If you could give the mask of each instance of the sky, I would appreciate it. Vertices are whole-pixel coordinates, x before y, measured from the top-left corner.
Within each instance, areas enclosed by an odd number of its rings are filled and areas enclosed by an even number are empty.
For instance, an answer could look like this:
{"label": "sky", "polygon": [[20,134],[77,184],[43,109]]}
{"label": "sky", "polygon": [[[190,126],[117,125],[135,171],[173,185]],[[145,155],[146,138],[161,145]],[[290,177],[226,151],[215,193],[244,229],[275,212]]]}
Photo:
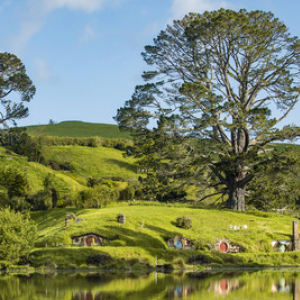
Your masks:
{"label": "sky", "polygon": [[[300,4],[299,0],[169,0],[4,0],[0,0],[0,52],[8,52],[17,55],[26,67],[27,73],[36,87],[36,94],[29,104],[29,117],[18,121],[18,126],[48,124],[50,119],[56,122],[75,120],[96,123],[116,124],[113,118],[126,101],[130,99],[136,85],[143,83],[141,76],[147,66],[141,55],[145,46],[153,44],[153,39],[175,19],[180,19],[190,12],[202,13],[206,10],[214,10],[222,8],[272,11],[288,27],[291,34],[300,37],[300,25],[299,18]],[[300,102],[284,123],[300,126]]]}

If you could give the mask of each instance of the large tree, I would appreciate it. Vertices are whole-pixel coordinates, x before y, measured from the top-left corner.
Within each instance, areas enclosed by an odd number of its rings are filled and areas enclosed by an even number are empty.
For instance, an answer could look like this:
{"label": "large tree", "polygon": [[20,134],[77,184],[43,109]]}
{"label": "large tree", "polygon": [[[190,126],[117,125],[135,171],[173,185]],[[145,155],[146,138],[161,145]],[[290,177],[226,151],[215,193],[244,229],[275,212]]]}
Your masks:
{"label": "large tree", "polygon": [[28,116],[28,109],[23,103],[28,102],[33,98],[36,90],[31,80],[26,73],[25,67],[21,61],[18,57],[12,54],[8,53],[0,53],[0,100],[2,107],[0,110],[0,124],[6,128],[9,120],[15,125],[17,120]]}
{"label": "large tree", "polygon": [[[153,69],[142,73],[146,84],[137,86],[132,98],[125,103],[124,107],[119,109],[115,118],[122,129],[128,129],[137,136],[153,134],[152,125],[162,129],[168,135],[182,138],[182,154],[179,159],[181,164],[187,163],[191,166],[206,166],[210,168],[211,181],[217,193],[227,193],[227,208],[238,210],[245,210],[246,186],[255,176],[260,167],[272,161],[267,153],[269,144],[276,141],[291,140],[299,136],[300,128],[293,126],[280,127],[280,123],[289,113],[298,101],[300,90],[299,74],[300,68],[300,40],[290,35],[286,26],[269,12],[240,10],[240,12],[221,9],[201,14],[191,13],[181,20],[175,21],[154,39],[154,45],[145,47],[143,58]],[[197,147],[199,140],[205,141],[205,146]]]}

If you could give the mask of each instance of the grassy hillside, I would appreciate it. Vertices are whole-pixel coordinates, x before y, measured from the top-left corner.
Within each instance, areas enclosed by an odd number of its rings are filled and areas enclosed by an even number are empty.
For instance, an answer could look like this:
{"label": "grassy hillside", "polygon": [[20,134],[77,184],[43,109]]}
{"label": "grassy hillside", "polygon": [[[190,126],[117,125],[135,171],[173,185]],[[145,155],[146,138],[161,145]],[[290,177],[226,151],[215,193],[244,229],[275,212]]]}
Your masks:
{"label": "grassy hillside", "polygon": [[[63,192],[79,191],[85,188],[88,178],[92,176],[96,178],[118,176],[125,179],[138,177],[134,163],[134,159],[130,157],[124,159],[122,151],[110,148],[101,147],[95,148],[90,147],[68,146],[45,147],[43,149],[43,155],[46,161],[46,165],[40,164],[33,162],[28,162],[26,157],[20,156],[8,151],[4,148],[0,146],[0,160],[2,169],[12,169],[17,170],[26,176],[28,183],[28,187],[29,193],[35,193],[40,190],[44,189],[44,181],[47,175],[52,174],[54,177],[54,186],[58,191]],[[67,165],[72,171],[63,171],[65,170],[56,171],[47,166],[50,161],[54,162],[60,165]]]}
{"label": "grassy hillside", "polygon": [[48,174],[53,174],[55,177],[55,184],[58,190],[82,190],[83,186],[75,180],[67,176],[62,173],[58,173],[43,165],[33,162],[28,162],[26,157],[20,156],[10,152],[7,152],[5,148],[0,147],[0,157],[1,169],[6,170],[14,170],[19,172],[25,176],[27,180],[28,184],[28,193],[35,193],[40,190],[44,189],[43,181]]}
{"label": "grassy hillside", "polygon": [[[106,177],[119,176],[125,178],[123,179],[137,177],[136,168],[134,164],[135,162],[134,158],[130,157],[124,158],[122,151],[116,149],[101,147],[96,148],[77,146],[52,146],[43,148],[43,155],[48,163],[52,161],[60,165],[66,165],[70,168],[72,176],[86,177]],[[67,177],[71,173],[66,173]]]}
{"label": "grassy hillside", "polygon": [[29,135],[40,136],[47,136],[70,137],[86,137],[97,136],[109,138],[130,138],[129,134],[120,131],[117,125],[104,124],[90,123],[78,121],[65,121],[57,124],[45,125],[41,125],[27,126],[27,131]]}
{"label": "grassy hillside", "polygon": [[[119,259],[128,260],[146,261],[153,266],[155,254],[159,259],[159,264],[172,263],[187,263],[191,255],[196,256],[200,254],[205,255],[211,263],[220,264],[266,265],[291,264],[300,265],[300,255],[274,253],[271,244],[272,240],[291,240],[293,218],[276,214],[271,214],[255,212],[239,212],[202,209],[179,205],[170,205],[145,202],[122,202],[113,206],[101,209],[67,210],[54,209],[48,212],[41,211],[32,213],[32,218],[38,223],[38,239],[37,244],[43,247],[46,243],[48,248],[40,248],[33,253],[39,257],[39,265],[45,258],[62,267],[69,263],[78,265],[85,264],[86,257],[92,253],[105,254]],[[104,246],[84,247],[75,247],[71,245],[71,236],[89,232],[94,232],[113,239]],[[230,254],[210,253],[208,245],[216,238],[226,238],[240,246],[242,254]],[[184,236],[192,239],[198,250],[192,251],[175,250],[167,247],[167,240],[176,236]],[[186,216],[191,217],[193,225],[189,230],[176,227],[176,218]],[[77,217],[84,219],[79,223],[72,221],[69,227],[65,227],[65,212],[74,212]],[[122,225],[116,221],[119,213],[126,214],[126,224]],[[247,225],[247,229],[234,230],[228,225]],[[57,243],[67,244],[64,248],[53,247]]]}

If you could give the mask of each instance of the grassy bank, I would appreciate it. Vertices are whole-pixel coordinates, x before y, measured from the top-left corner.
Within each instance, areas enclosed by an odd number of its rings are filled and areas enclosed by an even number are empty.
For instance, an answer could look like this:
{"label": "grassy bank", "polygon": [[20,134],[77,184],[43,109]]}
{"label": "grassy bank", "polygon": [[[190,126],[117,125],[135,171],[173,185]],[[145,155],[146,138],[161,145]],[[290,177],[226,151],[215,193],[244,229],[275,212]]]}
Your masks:
{"label": "grassy bank", "polygon": [[[103,255],[112,257],[112,261],[106,266],[100,267],[109,268],[128,269],[151,268],[155,267],[155,255],[159,265],[172,268],[196,268],[206,266],[214,267],[235,266],[263,266],[300,265],[300,252],[275,253],[271,246],[271,240],[291,240],[293,217],[275,214],[254,212],[239,212],[202,209],[185,205],[163,204],[137,201],[135,202],[125,202],[101,209],[93,209],[71,210],[56,209],[46,212],[42,211],[32,213],[32,218],[38,223],[38,234],[37,247],[31,254],[34,267],[48,266],[58,268],[88,268],[87,258],[93,254]],[[109,242],[102,246],[86,247],[74,247],[71,243],[71,236],[88,232],[94,232],[109,238]],[[213,243],[215,238],[226,238],[240,247],[242,253],[236,254],[224,254],[217,252],[210,252],[209,244]],[[176,236],[191,238],[197,250],[179,250],[167,247],[167,240]],[[176,218],[188,215],[192,220],[193,227],[189,229],[177,228],[176,223]],[[72,212],[79,218],[83,218],[82,222],[71,221],[70,226],[65,227],[65,212]],[[126,224],[118,224],[117,217],[120,212],[126,216]],[[233,230],[229,225],[242,226],[247,225],[247,229]],[[56,244],[64,244],[64,247],[56,247]]]}

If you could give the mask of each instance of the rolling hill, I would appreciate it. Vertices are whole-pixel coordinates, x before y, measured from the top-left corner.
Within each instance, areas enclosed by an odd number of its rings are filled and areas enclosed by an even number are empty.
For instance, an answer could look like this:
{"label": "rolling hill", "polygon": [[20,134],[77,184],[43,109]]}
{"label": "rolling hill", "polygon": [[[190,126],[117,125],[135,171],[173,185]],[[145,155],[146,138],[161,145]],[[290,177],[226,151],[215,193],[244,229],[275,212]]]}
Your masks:
{"label": "rolling hill", "polygon": [[29,135],[40,136],[46,136],[69,137],[87,137],[98,136],[108,138],[123,138],[127,139],[131,137],[129,134],[120,131],[117,125],[92,123],[77,121],[65,121],[55,124],[26,126]]}

